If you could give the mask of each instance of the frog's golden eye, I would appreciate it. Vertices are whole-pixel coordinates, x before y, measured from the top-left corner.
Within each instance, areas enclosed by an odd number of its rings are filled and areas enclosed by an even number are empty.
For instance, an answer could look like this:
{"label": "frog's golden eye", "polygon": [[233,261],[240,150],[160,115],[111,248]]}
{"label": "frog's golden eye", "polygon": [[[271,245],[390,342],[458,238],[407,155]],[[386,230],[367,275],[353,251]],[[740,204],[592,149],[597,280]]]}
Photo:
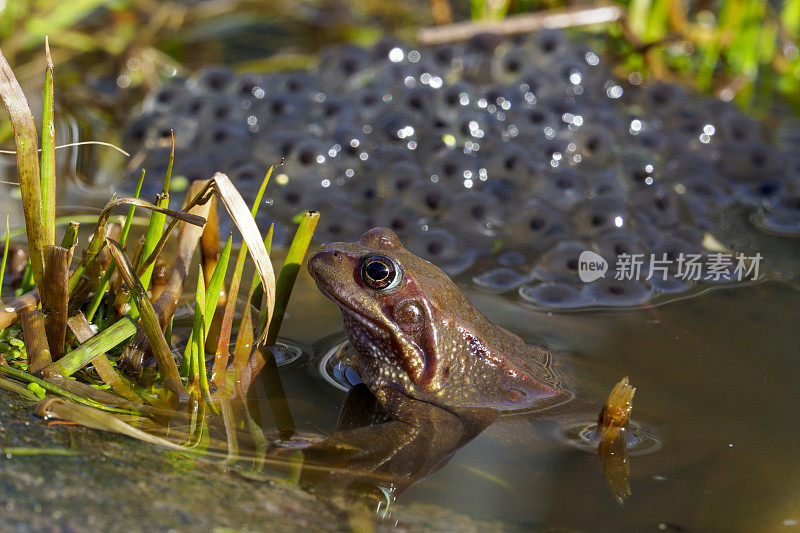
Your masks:
{"label": "frog's golden eye", "polygon": [[362,262],[361,271],[361,277],[365,284],[369,287],[376,290],[388,290],[394,288],[399,283],[402,278],[402,271],[398,264],[390,257],[383,255],[374,255],[368,257]]}

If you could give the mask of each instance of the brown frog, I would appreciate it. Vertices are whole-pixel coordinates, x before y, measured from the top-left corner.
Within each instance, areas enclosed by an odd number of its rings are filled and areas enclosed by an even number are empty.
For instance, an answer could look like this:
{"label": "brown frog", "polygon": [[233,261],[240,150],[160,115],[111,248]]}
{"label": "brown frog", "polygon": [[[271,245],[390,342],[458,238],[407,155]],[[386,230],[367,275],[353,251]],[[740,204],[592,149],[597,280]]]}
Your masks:
{"label": "brown frog", "polygon": [[519,337],[487,320],[443,271],[405,249],[393,231],[378,227],[365,233],[357,243],[328,243],[310,257],[308,269],[321,291],[340,306],[345,330],[355,351],[352,362],[364,383],[352,388],[343,405],[338,430],[326,440],[306,450],[301,484],[310,488],[363,491],[364,483],[396,496],[412,484],[441,468],[455,452],[495,421],[502,411],[534,408],[562,394],[560,382],[550,369],[551,353],[526,343]]}
{"label": "brown frog", "polygon": [[308,269],[321,291],[340,306],[345,330],[355,350],[354,366],[364,382],[382,403],[387,404],[387,395],[402,394],[408,398],[427,403],[458,413],[487,409],[502,411],[530,408],[561,393],[560,383],[549,367],[552,354],[541,348],[526,344],[521,338],[491,322],[473,306],[464,294],[441,269],[407,251],[393,231],[383,228],[376,228],[366,232],[357,243],[334,243],[326,245],[310,257]]}

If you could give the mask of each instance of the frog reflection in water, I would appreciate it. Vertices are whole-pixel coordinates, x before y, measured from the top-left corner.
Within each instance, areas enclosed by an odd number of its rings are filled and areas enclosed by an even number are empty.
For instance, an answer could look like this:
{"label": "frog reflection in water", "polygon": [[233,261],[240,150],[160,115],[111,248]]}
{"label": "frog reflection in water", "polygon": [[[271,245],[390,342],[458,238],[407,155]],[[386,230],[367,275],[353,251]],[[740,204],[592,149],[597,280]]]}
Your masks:
{"label": "frog reflection in water", "polygon": [[[563,394],[560,383],[550,368],[551,353],[525,343],[521,338],[487,320],[442,270],[405,249],[393,231],[377,227],[365,233],[357,243],[328,243],[310,257],[308,270],[322,292],[341,307],[344,328],[355,352],[351,363],[389,421],[368,427],[354,428],[348,420],[340,421],[340,430],[322,444],[307,450],[307,457],[329,464],[335,456],[345,468],[391,479],[397,492],[442,466],[454,451],[476,436],[504,411],[535,408]],[[367,391],[361,386],[351,391],[345,405],[363,409]]]}

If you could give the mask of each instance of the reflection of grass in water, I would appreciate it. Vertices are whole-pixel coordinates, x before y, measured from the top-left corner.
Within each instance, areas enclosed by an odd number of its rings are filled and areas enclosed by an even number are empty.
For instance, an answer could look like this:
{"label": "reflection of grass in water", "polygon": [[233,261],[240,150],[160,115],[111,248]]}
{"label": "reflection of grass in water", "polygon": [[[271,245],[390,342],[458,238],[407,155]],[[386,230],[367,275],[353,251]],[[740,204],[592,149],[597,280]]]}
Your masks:
{"label": "reflection of grass in water", "polygon": [[[276,285],[272,264],[254,220],[272,169],[268,170],[260,195],[250,211],[226,175],[217,172],[211,179],[191,183],[185,206],[180,210],[168,209],[168,194],[159,195],[155,205],[137,198],[112,198],[99,216],[83,220],[96,227],[82,254],[75,254],[79,223],[70,222],[60,246],[55,245],[54,201],[56,185],[52,128],[54,118],[52,65],[48,62],[44,99],[46,106],[41,158],[37,149],[37,133],[30,108],[5,57],[0,53],[0,94],[12,120],[29,256],[24,279],[30,279],[28,292],[4,302],[0,315],[0,386],[30,399],[46,397],[38,409],[43,415],[63,417],[93,428],[115,431],[159,443],[109,413],[150,417],[148,421],[187,417],[191,430],[184,443],[204,450],[209,441],[208,421],[230,395],[243,395],[257,374],[254,368],[265,352],[263,342],[273,343],[300,264],[305,257],[318,213],[305,215]],[[242,267],[248,250],[255,263],[262,298],[247,300],[261,310],[258,329],[248,337],[260,340],[248,350],[244,367],[226,366],[236,294],[223,306],[224,282],[233,240],[229,238],[220,254],[218,218],[209,216],[212,197],[224,205],[244,239],[232,283],[241,283]],[[179,370],[173,358],[171,320],[188,275],[193,270],[199,271],[195,302],[195,320],[185,362]],[[150,275],[167,239],[180,222],[176,257],[160,296],[154,297],[147,289],[155,287]],[[211,392],[205,366],[207,348],[220,346],[211,327],[217,311],[227,327],[223,353],[218,388]],[[136,206],[149,212],[149,229],[132,263],[124,246]],[[261,428],[242,419],[242,409],[227,412],[233,419],[225,428],[252,427],[254,441],[264,440]],[[130,205],[123,228],[109,222],[112,208]],[[9,246],[7,227],[0,271],[0,292]],[[152,352],[156,368],[142,375],[144,355]],[[274,364],[261,373],[275,372],[268,382],[281,386]],[[194,250],[203,239],[201,262],[194,259]],[[127,363],[130,379],[118,370]],[[169,189],[170,171],[166,172],[164,191]],[[252,324],[239,324],[240,334]],[[73,255],[78,265],[70,272]],[[203,271],[211,273],[205,283]]]}

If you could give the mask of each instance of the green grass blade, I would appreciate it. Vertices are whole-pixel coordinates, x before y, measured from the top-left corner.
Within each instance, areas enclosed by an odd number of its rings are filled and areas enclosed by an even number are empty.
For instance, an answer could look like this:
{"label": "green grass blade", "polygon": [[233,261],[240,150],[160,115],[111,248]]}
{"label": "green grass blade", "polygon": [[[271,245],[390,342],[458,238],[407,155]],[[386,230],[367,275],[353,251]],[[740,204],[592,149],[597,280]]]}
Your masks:
{"label": "green grass blade", "polygon": [[42,205],[42,219],[43,231],[48,244],[55,244],[55,209],[56,187],[55,138],[54,111],[54,82],[53,78],[54,70],[49,44],[49,40],[45,37],[45,44],[46,62],[43,101],[42,130],[42,144],[40,170],[40,185]]}
{"label": "green grass blade", "polygon": [[49,243],[42,222],[42,203],[38,154],[38,135],[32,113],[26,98],[13,72],[4,55],[0,52],[0,96],[7,110],[13,130],[16,149],[17,169],[22,200],[32,277],[37,287],[41,283],[43,275],[43,247]]}
{"label": "green grass blade", "polygon": [[[154,212],[151,215],[150,224],[146,234],[145,243],[142,255],[142,261],[148,258],[155,249],[164,232],[164,225],[167,218],[162,214]],[[174,135],[172,138],[172,146],[168,165],[163,184],[161,195],[156,203],[160,207],[168,207],[169,199],[169,189],[174,160]],[[155,265],[153,261],[144,271],[139,277],[140,280],[145,289],[149,288],[150,282]]]}
{"label": "green grass blade", "polygon": [[[306,211],[303,216],[291,244],[276,284],[275,310],[269,328],[266,345],[271,346],[275,344],[295,281],[302,263],[305,257],[319,219],[320,214],[316,211]],[[265,323],[259,326],[264,327]]]}
{"label": "green grass blade", "polygon": [[783,7],[780,14],[780,19],[783,26],[790,34],[796,38],[800,38],[800,0],[784,0]]}
{"label": "green grass blade", "polygon": [[93,359],[117,346],[136,334],[136,325],[128,317],[124,317],[117,322],[91,338],[54,363],[45,368],[43,372],[45,376],[57,375],[64,377],[68,377],[90,363]]}
{"label": "green grass blade", "polygon": [[[91,323],[107,290],[111,278],[116,268],[115,262],[112,262],[104,274],[91,302],[85,318]],[[120,245],[124,250],[127,239],[134,216],[136,207],[132,205],[129,208],[120,236]],[[141,192],[145,175],[145,171],[143,168],[134,194],[134,198],[138,198]]]}
{"label": "green grass blade", "polygon": [[206,400],[210,402],[211,398],[207,374],[205,359],[206,309],[206,291],[202,265],[198,265],[199,272],[196,293],[194,322],[193,327],[193,355],[195,359],[195,377],[199,378],[199,384],[203,395]]}
{"label": "green grass blade", "polygon": [[66,390],[29,374],[25,372],[6,365],[0,365],[0,372],[2,372],[29,383],[35,383],[49,392],[59,395],[72,400],[78,403],[101,410],[115,413],[139,415],[145,414],[138,411],[109,407],[96,401],[73,394]]}
{"label": "green grass blade", "polygon": [[70,249],[77,243],[78,237],[78,233],[80,224],[72,220],[67,227],[60,246],[63,248]]}
{"label": "green grass blade", "polygon": [[4,276],[7,263],[8,254],[10,245],[9,217],[7,214],[6,221],[6,232],[5,237],[4,250],[2,260],[0,263],[0,302],[2,302],[2,288],[4,284]]}
{"label": "green grass blade", "polygon": [[[150,219],[141,256],[143,261],[148,258],[155,249],[164,232],[165,228],[166,216],[157,212],[151,212]],[[149,285],[155,265],[154,261],[145,269],[139,277],[141,284],[147,289]],[[168,207],[169,201],[168,195],[160,195],[156,203],[157,206],[164,208]]]}
{"label": "green grass blade", "polygon": [[160,327],[159,320],[143,286],[133,272],[133,268],[118,243],[106,237],[109,248],[118,268],[130,290],[132,299],[141,316],[141,324],[157,362],[160,373],[166,387],[177,395],[182,404],[189,400],[189,395],[181,382],[178,370],[164,335]]}
{"label": "green grass blade", "polygon": [[217,307],[218,300],[226,275],[232,248],[232,235],[230,235],[221,253],[205,293],[206,306],[205,307],[205,317],[208,319],[205,328],[205,335],[208,335],[211,325],[211,320]]}

